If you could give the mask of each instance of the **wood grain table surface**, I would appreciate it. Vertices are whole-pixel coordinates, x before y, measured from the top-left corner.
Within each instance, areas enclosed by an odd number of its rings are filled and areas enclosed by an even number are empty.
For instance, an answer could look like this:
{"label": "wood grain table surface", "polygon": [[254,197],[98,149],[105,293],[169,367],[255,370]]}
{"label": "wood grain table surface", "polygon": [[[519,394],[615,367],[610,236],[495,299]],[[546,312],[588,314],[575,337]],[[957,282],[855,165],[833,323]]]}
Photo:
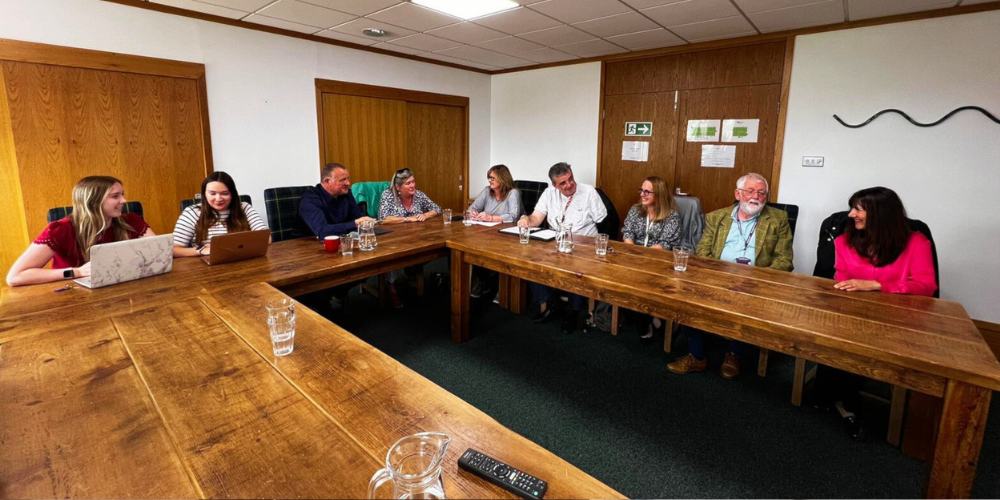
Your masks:
{"label": "wood grain table surface", "polygon": [[284,358],[273,357],[263,304],[271,299],[310,292],[448,255],[447,241],[466,235],[496,231],[482,226],[442,225],[440,218],[422,223],[386,227],[394,232],[380,236],[378,249],[345,257],[327,253],[313,238],[275,243],[266,257],[211,268],[197,259],[176,259],[172,273],[96,290],[78,288],[54,294],[61,283],[2,289],[0,312],[0,497],[7,498],[134,498],[365,498],[369,477],[382,466],[390,445],[401,437],[422,431],[442,431],[453,438],[443,472],[446,495],[453,498],[514,498],[511,494],[457,468],[457,457],[470,446],[547,479],[549,498],[621,498],[620,494],[310,310],[298,305],[295,352]]}

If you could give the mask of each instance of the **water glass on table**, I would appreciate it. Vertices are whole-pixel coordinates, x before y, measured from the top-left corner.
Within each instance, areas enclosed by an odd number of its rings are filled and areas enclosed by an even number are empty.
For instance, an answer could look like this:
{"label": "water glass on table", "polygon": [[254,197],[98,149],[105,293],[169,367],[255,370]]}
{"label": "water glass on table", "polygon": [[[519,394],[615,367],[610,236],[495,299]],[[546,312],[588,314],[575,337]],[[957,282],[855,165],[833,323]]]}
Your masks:
{"label": "water glass on table", "polygon": [[342,256],[349,256],[353,255],[353,249],[355,244],[355,240],[350,234],[341,236],[340,250]]}
{"label": "water glass on table", "polygon": [[519,234],[519,238],[520,244],[526,245],[529,243],[530,235],[530,228],[526,227],[518,226]]}
{"label": "water glass on table", "polygon": [[686,271],[688,263],[688,259],[691,251],[690,247],[679,246],[673,247],[674,269],[676,271]]}
{"label": "water glass on table", "polygon": [[463,220],[463,224],[466,226],[471,226],[473,223],[474,212],[470,207],[464,214]]}
{"label": "water glass on table", "polygon": [[609,238],[609,234],[599,233],[595,238],[595,247],[597,256],[606,256],[607,252]]}
{"label": "water glass on table", "polygon": [[452,209],[443,209],[442,214],[443,219],[443,223],[446,227],[447,226],[451,224],[452,214]]}
{"label": "water glass on table", "polygon": [[291,353],[294,347],[295,327],[295,301],[290,298],[274,299],[265,305],[268,315],[268,323],[270,335],[272,342],[272,347],[274,355],[278,357],[285,356]]}

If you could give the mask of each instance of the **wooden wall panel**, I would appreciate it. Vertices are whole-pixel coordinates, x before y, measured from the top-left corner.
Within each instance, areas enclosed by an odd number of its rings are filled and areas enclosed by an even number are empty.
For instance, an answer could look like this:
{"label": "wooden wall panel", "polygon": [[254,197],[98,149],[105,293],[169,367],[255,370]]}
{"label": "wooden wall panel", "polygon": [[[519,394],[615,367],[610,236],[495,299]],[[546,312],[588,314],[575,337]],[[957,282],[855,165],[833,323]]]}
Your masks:
{"label": "wooden wall panel", "polygon": [[466,206],[466,198],[475,196],[479,193],[464,194],[465,177],[465,141],[467,126],[465,115],[465,108],[450,106],[409,102],[407,106],[408,150],[409,166],[417,178],[418,188],[443,208],[450,208],[457,214],[462,212]]}
{"label": "wooden wall panel", "polygon": [[[659,176],[666,180],[672,190],[674,185],[674,160],[676,151],[677,113],[674,109],[674,92],[608,96],[605,100],[605,126],[602,149],[603,157],[601,162],[604,173],[601,179],[601,188],[610,197],[623,222],[631,206],[638,202],[638,190],[646,176]],[[621,161],[622,142],[628,140],[649,141],[649,162]],[[649,121],[654,123],[652,137],[624,137],[625,121]]]}
{"label": "wooden wall panel", "polygon": [[29,237],[38,234],[46,224],[46,213],[49,208],[70,205],[72,188],[76,181],[87,175],[111,175],[123,180],[127,199],[142,202],[146,219],[157,233],[171,232],[180,212],[178,201],[195,194],[208,170],[198,80],[17,62],[3,61],[5,87],[11,111],[10,123],[15,143]]}
{"label": "wooden wall panel", "polygon": [[0,67],[0,232],[3,236],[0,241],[0,279],[5,278],[7,271],[28,244],[28,233],[23,208],[23,202],[13,135],[9,126],[10,116],[6,92],[1,91],[5,87],[4,73]]}
{"label": "wooden wall panel", "polygon": [[[675,183],[684,191],[700,198],[705,213],[733,204],[736,179],[747,173],[756,172],[767,178],[771,177],[777,121],[777,104],[780,98],[781,84],[735,87],[686,91],[681,93],[680,122],[677,138],[678,144]],[[702,146],[709,143],[686,141],[685,124],[692,119],[759,119],[758,143],[734,143],[736,150],[735,168],[708,168],[700,166]]]}
{"label": "wooden wall panel", "polygon": [[605,88],[605,95],[628,94],[650,92],[663,92],[677,90],[677,79],[679,56],[665,56],[648,59],[640,59],[617,62],[607,64],[606,69],[607,74]]}
{"label": "wooden wall panel", "polygon": [[341,163],[349,169],[352,182],[389,181],[396,170],[408,166],[407,143],[407,105],[405,101],[328,93],[322,93],[324,161]]}

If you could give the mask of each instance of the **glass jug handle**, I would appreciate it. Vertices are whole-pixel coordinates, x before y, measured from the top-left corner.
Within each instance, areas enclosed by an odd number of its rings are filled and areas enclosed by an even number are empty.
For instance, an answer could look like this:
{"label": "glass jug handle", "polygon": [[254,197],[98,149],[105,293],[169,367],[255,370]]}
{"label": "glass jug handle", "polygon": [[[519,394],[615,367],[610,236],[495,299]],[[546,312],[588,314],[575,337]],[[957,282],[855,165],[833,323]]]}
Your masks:
{"label": "glass jug handle", "polygon": [[384,468],[377,471],[373,476],[370,481],[368,492],[368,499],[376,499],[376,490],[384,484],[384,483],[392,478],[390,470],[386,468]]}

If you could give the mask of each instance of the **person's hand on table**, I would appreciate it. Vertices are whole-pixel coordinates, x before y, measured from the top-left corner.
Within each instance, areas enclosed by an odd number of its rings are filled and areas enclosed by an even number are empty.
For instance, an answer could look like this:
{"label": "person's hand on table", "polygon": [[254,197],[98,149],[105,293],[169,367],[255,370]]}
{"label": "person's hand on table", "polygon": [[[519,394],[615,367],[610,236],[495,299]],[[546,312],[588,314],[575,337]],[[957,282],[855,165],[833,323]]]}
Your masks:
{"label": "person's hand on table", "polygon": [[87,277],[91,276],[91,264],[92,263],[88,262],[83,265],[79,267],[73,269],[73,273],[75,278],[80,278]]}
{"label": "person's hand on table", "polygon": [[527,216],[523,216],[518,220],[517,225],[520,227],[529,227],[529,220]]}
{"label": "person's hand on table", "polygon": [[375,219],[370,217],[364,216],[355,220],[356,225],[359,225],[364,222],[375,221],[377,220]]}
{"label": "person's hand on table", "polygon": [[664,249],[662,245],[658,244],[656,244],[649,247],[650,248],[663,250]]}
{"label": "person's hand on table", "polygon": [[879,282],[871,280],[861,280],[853,279],[839,282],[834,285],[834,288],[850,292],[859,291],[881,291],[881,285]]}

